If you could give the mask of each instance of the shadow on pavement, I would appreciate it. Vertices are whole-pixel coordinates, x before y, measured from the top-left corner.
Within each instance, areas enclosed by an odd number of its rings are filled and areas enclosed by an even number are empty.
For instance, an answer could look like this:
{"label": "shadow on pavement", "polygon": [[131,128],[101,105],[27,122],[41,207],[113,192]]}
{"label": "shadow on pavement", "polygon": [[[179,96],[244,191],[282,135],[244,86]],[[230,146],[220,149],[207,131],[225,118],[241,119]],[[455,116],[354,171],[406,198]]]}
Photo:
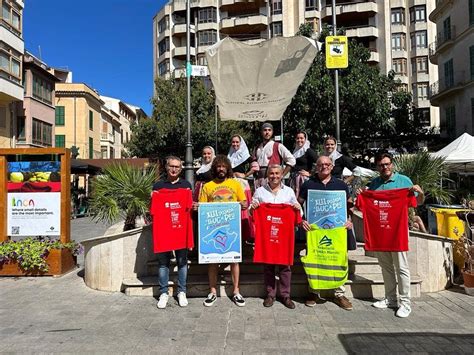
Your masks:
{"label": "shadow on pavement", "polygon": [[363,333],[343,334],[337,335],[348,354],[367,353],[405,353],[409,352],[430,353],[472,354],[474,347],[474,334],[446,334],[429,332],[411,333]]}

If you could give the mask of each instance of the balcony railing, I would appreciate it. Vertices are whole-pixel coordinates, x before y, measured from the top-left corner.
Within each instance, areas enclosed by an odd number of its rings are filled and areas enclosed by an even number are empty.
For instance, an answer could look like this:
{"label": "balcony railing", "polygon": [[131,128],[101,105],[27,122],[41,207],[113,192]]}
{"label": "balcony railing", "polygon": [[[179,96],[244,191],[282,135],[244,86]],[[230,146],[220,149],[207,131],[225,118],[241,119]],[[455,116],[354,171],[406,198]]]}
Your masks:
{"label": "balcony railing", "polygon": [[112,142],[113,143],[115,142],[115,138],[113,133],[101,133],[101,140],[106,141]]}
{"label": "balcony railing", "polygon": [[456,30],[455,26],[450,26],[448,29],[438,32],[436,41],[437,43],[437,48],[441,47],[443,44],[447,42],[455,39],[456,35]]}
{"label": "balcony railing", "polygon": [[466,76],[466,71],[455,71],[452,78],[445,78],[434,83],[430,85],[429,94],[429,99],[448,90],[459,87],[465,84],[469,80]]}

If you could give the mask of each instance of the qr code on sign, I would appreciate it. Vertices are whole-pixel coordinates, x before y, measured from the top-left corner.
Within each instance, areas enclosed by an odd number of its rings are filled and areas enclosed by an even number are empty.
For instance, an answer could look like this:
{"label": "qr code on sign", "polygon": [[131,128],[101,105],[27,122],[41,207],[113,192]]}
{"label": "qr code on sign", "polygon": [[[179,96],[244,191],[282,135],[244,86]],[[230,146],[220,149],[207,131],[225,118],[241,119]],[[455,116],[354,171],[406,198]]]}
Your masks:
{"label": "qr code on sign", "polygon": [[18,235],[20,232],[20,227],[18,226],[12,226],[12,231],[11,229],[12,235]]}

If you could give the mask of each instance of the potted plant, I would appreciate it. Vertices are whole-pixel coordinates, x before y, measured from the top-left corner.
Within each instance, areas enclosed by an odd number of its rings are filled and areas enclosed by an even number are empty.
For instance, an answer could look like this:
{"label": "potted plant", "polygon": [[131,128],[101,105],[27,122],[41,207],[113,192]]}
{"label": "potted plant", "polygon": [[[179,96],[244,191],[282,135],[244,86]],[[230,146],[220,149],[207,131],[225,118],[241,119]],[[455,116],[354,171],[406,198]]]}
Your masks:
{"label": "potted plant", "polygon": [[467,294],[474,296],[474,245],[472,241],[464,234],[460,240],[462,243],[464,254],[465,266],[462,272],[464,283],[465,290]]}
{"label": "potted plant", "polygon": [[46,237],[29,237],[18,241],[9,240],[0,244],[0,275],[7,276],[36,275],[59,275],[70,270],[76,263],[76,256],[82,252],[82,246],[74,241],[66,243]]}

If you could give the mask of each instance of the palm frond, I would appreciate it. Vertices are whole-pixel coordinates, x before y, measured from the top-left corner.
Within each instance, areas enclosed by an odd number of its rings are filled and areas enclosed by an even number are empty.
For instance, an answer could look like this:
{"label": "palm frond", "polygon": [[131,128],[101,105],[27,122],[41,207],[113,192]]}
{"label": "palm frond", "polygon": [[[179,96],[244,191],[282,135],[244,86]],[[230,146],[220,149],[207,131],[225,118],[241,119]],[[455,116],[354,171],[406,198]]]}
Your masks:
{"label": "palm frond", "polygon": [[452,197],[450,193],[442,188],[442,180],[447,180],[448,172],[444,159],[439,157],[432,157],[428,152],[422,151],[415,154],[406,154],[395,157],[393,161],[396,171],[409,177],[413,182],[421,187],[425,193],[426,197],[430,197],[434,199],[439,203],[450,204]]}
{"label": "palm frond", "polygon": [[156,179],[156,170],[152,168],[146,170],[123,163],[108,165],[103,170],[103,174],[97,177],[92,184],[92,196],[90,204],[90,208],[94,220],[111,223],[121,217],[127,220],[134,220],[139,217],[144,216],[149,210],[150,197],[152,186]]}

